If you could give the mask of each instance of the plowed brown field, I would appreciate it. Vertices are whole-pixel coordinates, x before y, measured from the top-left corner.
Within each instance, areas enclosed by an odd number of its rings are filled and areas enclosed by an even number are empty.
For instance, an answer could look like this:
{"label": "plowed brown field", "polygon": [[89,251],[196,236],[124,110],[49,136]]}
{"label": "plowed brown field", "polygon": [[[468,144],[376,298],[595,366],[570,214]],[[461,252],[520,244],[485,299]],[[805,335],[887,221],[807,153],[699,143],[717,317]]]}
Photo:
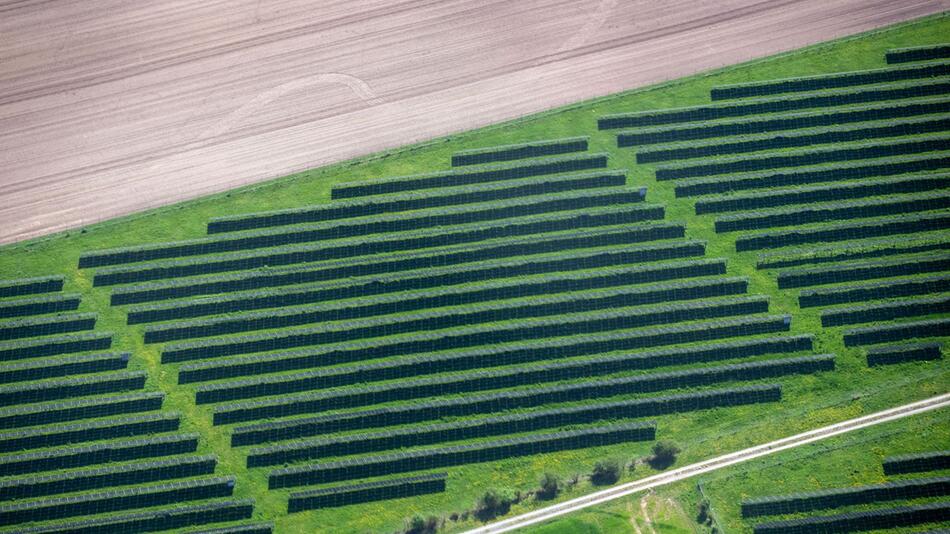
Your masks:
{"label": "plowed brown field", "polygon": [[618,0],[425,1],[279,0],[270,2],[226,0],[148,2],[24,0],[0,4],[0,243],[28,238],[550,108],[562,104],[674,78],[945,10],[950,2],[935,0]]}

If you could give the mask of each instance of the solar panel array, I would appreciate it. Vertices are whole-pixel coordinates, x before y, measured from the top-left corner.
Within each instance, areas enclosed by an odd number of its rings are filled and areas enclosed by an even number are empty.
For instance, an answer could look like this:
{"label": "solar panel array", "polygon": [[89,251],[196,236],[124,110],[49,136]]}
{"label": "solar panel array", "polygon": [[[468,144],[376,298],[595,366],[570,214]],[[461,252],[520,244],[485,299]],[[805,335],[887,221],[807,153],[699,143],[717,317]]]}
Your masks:
{"label": "solar panel array", "polygon": [[[82,303],[77,293],[61,293],[67,281],[61,276],[0,281],[0,410],[0,525],[15,527],[18,532],[73,532],[140,531],[245,519],[251,516],[252,503],[230,501],[235,482],[234,477],[213,477],[218,459],[213,455],[197,455],[199,435],[180,432],[181,414],[161,410],[165,394],[148,387],[147,371],[129,368],[134,356],[126,352],[105,352],[112,346],[112,333],[94,331],[98,314],[78,311]],[[193,500],[204,504],[190,506]]]}
{"label": "solar panel array", "polygon": [[[883,473],[892,479],[882,483],[823,489],[816,491],[761,497],[744,500],[740,506],[742,517],[749,520],[769,516],[774,517],[751,526],[754,533],[785,533],[875,531],[913,527],[929,524],[940,524],[950,520],[950,477],[940,475],[950,467],[950,451],[930,451],[920,453],[884,458]],[[906,474],[918,474],[911,478],[900,476]]]}
{"label": "solar panel array", "polygon": [[[790,333],[792,316],[776,312],[749,277],[732,275],[725,259],[714,257],[639,184],[632,188],[609,154],[591,152],[591,137],[539,140],[458,152],[447,163],[451,170],[338,184],[329,204],[213,218],[203,238],[84,252],[78,265],[161,353],[162,370],[193,386],[195,405],[210,405],[210,421],[276,489],[284,488],[289,513],[452,490],[453,469],[464,465],[611,444],[652,440],[664,433],[665,415],[781,402],[783,382],[835,369],[835,354],[816,354],[816,336]],[[617,145],[654,169],[658,187],[671,188],[677,204],[686,202],[740,253],[758,254],[758,267],[782,292],[797,292],[801,310],[816,308],[822,325],[849,346],[867,347],[869,366],[938,360],[950,328],[950,241],[945,237],[950,221],[950,63],[940,50],[894,51],[885,68],[713,88],[709,105],[607,116],[597,121],[601,130],[617,130]],[[160,412],[163,394],[150,388],[146,373],[127,368],[134,355],[110,353],[111,333],[93,331],[97,315],[82,311],[77,295],[63,292],[64,278],[45,277],[0,283],[0,493],[18,501],[0,507],[0,522],[60,521],[28,527],[37,532],[166,529],[249,519],[254,503],[231,497],[235,479],[214,474],[215,458],[198,454],[199,436],[179,432],[179,415]],[[895,524],[946,512],[928,502],[873,516],[821,519],[833,525]],[[940,481],[869,488],[847,495],[889,495],[944,487]],[[266,532],[271,524],[243,522],[207,532]],[[786,523],[761,532],[814,528]],[[803,496],[812,503],[845,496]]]}
{"label": "solar panel array", "polygon": [[[706,257],[704,242],[686,238],[683,224],[665,220],[665,206],[650,202],[647,188],[627,186],[624,169],[612,169],[606,154],[588,154],[588,139],[570,137],[456,153],[453,170],[339,185],[330,204],[213,219],[206,238],[83,253],[80,267],[94,267],[94,285],[112,289],[111,303],[127,310],[129,324],[143,324],[144,342],[160,345],[162,363],[177,369],[179,384],[197,383],[195,403],[212,405],[212,424],[225,427],[233,447],[258,446],[247,453],[249,468],[301,463],[315,473],[336,462],[364,462],[365,472],[349,469],[347,481],[448,467],[448,479],[421,485],[434,491],[451,490],[451,467],[524,455],[654,438],[655,426],[615,421],[780,401],[782,378],[834,370],[834,355],[800,356],[813,351],[813,337],[789,334],[791,317],[769,313],[768,298],[749,294],[748,279],[728,275],[725,260]],[[289,510],[401,496],[417,490],[414,482],[371,490],[342,488],[337,496],[290,495]],[[407,446],[413,460],[382,459]],[[286,476],[276,469],[268,477],[278,487]]]}
{"label": "solar panel array", "polygon": [[618,146],[635,150],[638,162],[653,165],[657,180],[671,180],[677,197],[694,203],[696,215],[710,218],[717,233],[734,242],[736,252],[758,253],[758,267],[774,278],[780,290],[798,291],[800,308],[818,308],[822,327],[838,332],[846,346],[866,347],[870,367],[942,358],[941,345],[950,332],[947,275],[950,271],[950,189],[950,114],[950,63],[941,46],[889,52],[887,68],[715,87],[711,91],[712,104],[690,108],[648,111],[602,118],[600,128],[621,128],[617,135]]}

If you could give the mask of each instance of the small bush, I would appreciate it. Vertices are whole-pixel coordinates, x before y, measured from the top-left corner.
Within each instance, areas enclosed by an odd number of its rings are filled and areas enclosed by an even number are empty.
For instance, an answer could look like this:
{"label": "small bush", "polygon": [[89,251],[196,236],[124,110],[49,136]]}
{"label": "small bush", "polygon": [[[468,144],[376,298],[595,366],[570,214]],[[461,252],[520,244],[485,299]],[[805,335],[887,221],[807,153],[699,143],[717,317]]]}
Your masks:
{"label": "small bush", "polygon": [[511,496],[494,490],[489,490],[477,501],[474,515],[480,520],[485,521],[493,519],[498,516],[506,514],[510,510],[513,500]]}
{"label": "small bush", "polygon": [[657,469],[664,469],[675,463],[677,456],[681,451],[680,447],[674,442],[667,440],[656,441],[653,447],[653,455],[650,461],[651,466]]}
{"label": "small bush", "polygon": [[561,481],[557,476],[550,473],[545,473],[540,482],[540,486],[535,495],[538,500],[550,500],[557,496],[561,490]]}
{"label": "small bush", "polygon": [[608,485],[613,484],[619,480],[621,473],[621,466],[619,461],[612,459],[600,461],[596,464],[590,478],[592,483],[596,485]]}
{"label": "small bush", "polygon": [[705,525],[709,524],[711,522],[710,511],[710,507],[708,501],[702,500],[699,505],[697,514],[696,519],[697,523]]}
{"label": "small bush", "polygon": [[433,516],[424,517],[420,515],[416,515],[409,520],[404,534],[435,534],[439,527],[439,521],[437,517]]}

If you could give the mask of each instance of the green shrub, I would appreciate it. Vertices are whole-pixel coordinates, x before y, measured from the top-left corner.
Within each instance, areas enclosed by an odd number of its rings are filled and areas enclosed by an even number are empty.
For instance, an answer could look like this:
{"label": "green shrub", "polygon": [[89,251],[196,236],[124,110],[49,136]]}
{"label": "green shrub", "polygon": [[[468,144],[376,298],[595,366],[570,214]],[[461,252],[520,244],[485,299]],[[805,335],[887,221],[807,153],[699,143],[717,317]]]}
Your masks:
{"label": "green shrub", "polygon": [[541,479],[539,488],[535,494],[537,499],[542,500],[550,500],[557,496],[561,490],[562,483],[559,477],[549,472],[545,472]]}
{"label": "green shrub", "polygon": [[677,444],[669,440],[660,440],[655,443],[652,449],[653,455],[650,460],[651,466],[657,469],[664,469],[675,463],[677,456],[682,450]]}
{"label": "green shrub", "polygon": [[514,501],[513,497],[506,492],[502,492],[492,489],[490,489],[478,499],[474,512],[476,517],[485,522],[501,515],[507,514]]}
{"label": "green shrub", "polygon": [[591,482],[595,485],[610,485],[616,483],[619,479],[622,471],[621,462],[615,459],[605,459],[596,463],[590,476]]}

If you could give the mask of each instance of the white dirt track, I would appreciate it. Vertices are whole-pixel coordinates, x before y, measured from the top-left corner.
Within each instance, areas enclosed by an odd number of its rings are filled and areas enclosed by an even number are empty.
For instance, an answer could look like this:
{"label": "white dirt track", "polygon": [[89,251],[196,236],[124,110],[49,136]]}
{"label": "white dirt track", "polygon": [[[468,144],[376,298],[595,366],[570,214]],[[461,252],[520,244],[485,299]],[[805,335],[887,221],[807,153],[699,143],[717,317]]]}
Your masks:
{"label": "white dirt track", "polygon": [[822,427],[777,440],[713,458],[639,480],[617,486],[510,518],[469,531],[464,534],[499,534],[512,531],[553,519],[560,516],[623,497],[697,476],[740,463],[868,427],[931,411],[950,407],[950,393],[937,396]]}
{"label": "white dirt track", "polygon": [[580,100],[662,81],[946,10],[949,0],[449,0],[445,1],[345,0],[302,1],[176,0],[153,2],[58,0],[0,1],[0,243],[25,239],[519,116]]}

